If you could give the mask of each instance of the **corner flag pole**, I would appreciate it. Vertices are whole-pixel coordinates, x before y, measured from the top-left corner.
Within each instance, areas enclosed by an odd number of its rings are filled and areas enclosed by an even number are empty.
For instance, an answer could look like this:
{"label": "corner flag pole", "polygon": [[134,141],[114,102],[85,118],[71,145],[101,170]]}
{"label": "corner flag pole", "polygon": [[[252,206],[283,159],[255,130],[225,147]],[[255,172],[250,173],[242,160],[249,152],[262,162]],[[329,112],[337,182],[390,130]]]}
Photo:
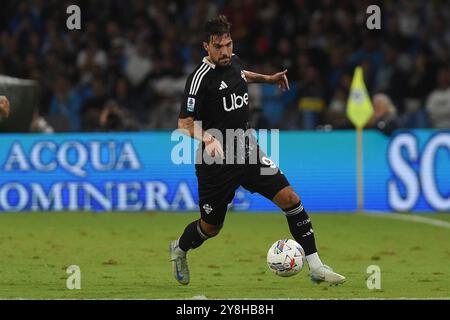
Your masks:
{"label": "corner flag pole", "polygon": [[363,165],[363,129],[359,126],[356,131],[357,137],[356,154],[357,160],[356,158],[357,170],[357,208],[358,212],[362,212],[364,209],[364,188]]}
{"label": "corner flag pole", "polygon": [[347,116],[356,128],[356,171],[357,211],[362,212],[364,209],[364,192],[363,159],[363,129],[373,115],[373,107],[364,82],[363,75],[363,69],[359,66],[355,68],[347,104]]}

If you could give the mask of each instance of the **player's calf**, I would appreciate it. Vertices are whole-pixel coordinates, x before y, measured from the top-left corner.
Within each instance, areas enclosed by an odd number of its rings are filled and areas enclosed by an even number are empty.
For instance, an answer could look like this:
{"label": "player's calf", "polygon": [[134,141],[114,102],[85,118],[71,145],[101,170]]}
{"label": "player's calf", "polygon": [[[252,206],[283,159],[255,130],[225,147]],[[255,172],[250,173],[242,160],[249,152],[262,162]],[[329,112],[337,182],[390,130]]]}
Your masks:
{"label": "player's calf", "polygon": [[302,246],[305,251],[306,256],[317,252],[314,234],[311,221],[300,200],[298,203],[293,206],[289,208],[283,209],[288,222],[289,228],[295,240]]}
{"label": "player's calf", "polygon": [[188,250],[197,248],[202,245],[204,241],[208,239],[217,235],[222,227],[222,225],[215,226],[207,223],[200,219],[193,222],[188,225],[185,229],[179,240],[179,246],[183,251],[187,252]]}
{"label": "player's calf", "polygon": [[303,247],[310,270],[314,270],[322,266],[323,264],[320,259],[317,252],[314,234],[311,221],[299,197],[292,188],[291,186],[287,186],[278,192],[275,196],[272,201],[282,209],[287,219],[290,231],[295,240]]}
{"label": "player's calf", "polygon": [[185,229],[179,240],[179,246],[182,250],[186,252],[191,249],[194,249],[202,245],[204,241],[211,237],[201,228],[200,220],[196,220],[188,225]]}
{"label": "player's calf", "polygon": [[325,282],[332,284],[340,284],[345,282],[345,277],[335,272],[330,268],[323,264],[317,252],[314,234],[314,232],[311,221],[300,200],[297,204],[289,208],[283,210],[286,216],[291,233],[296,241],[303,247],[310,271],[311,280],[316,283]]}

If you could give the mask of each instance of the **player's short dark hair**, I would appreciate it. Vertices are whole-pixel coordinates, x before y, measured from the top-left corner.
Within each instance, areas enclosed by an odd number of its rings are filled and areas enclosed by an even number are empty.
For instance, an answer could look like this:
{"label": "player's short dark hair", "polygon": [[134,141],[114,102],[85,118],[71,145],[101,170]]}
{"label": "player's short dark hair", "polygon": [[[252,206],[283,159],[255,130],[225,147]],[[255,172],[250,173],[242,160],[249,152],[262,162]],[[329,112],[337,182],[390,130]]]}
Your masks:
{"label": "player's short dark hair", "polygon": [[219,15],[219,16],[213,18],[209,20],[205,23],[204,32],[205,34],[204,39],[205,43],[210,41],[212,36],[219,36],[226,35],[230,34],[231,27],[231,23],[228,21],[227,17],[223,15]]}

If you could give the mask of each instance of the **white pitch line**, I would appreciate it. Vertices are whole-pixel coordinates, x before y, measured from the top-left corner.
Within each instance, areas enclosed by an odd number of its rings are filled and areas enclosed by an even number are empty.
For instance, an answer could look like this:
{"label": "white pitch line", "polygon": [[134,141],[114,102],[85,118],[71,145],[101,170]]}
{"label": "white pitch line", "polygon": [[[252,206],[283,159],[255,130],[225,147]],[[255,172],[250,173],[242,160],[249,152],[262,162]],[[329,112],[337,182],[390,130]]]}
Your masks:
{"label": "white pitch line", "polygon": [[431,225],[445,228],[450,229],[450,222],[445,221],[441,220],[424,217],[412,215],[403,214],[387,213],[381,213],[376,212],[372,213],[366,213],[363,215],[367,216],[385,218],[395,219],[398,220],[415,222],[427,224]]}

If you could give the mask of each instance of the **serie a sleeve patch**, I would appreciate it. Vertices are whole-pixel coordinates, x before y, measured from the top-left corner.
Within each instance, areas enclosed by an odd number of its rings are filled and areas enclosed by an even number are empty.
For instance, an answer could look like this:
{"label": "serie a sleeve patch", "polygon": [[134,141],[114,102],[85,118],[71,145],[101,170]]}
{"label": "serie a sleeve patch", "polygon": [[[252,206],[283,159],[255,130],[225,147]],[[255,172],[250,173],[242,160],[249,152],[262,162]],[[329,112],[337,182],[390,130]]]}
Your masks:
{"label": "serie a sleeve patch", "polygon": [[192,112],[194,112],[195,106],[195,98],[191,97],[188,97],[187,104],[187,111]]}

